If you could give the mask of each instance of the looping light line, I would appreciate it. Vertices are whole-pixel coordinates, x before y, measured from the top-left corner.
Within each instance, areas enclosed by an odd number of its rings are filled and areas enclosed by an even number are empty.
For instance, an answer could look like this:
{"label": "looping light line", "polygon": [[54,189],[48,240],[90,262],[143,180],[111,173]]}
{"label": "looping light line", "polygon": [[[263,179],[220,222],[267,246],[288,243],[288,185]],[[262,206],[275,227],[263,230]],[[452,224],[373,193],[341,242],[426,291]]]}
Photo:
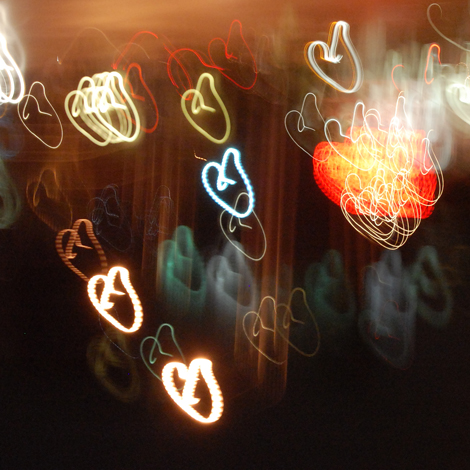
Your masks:
{"label": "looping light line", "polygon": [[[282,365],[285,361],[278,361],[269,355],[261,348],[252,341],[251,337],[257,337],[261,330],[271,331],[275,337],[277,333],[281,338],[284,341],[300,354],[309,357],[313,357],[318,351],[320,347],[320,333],[317,322],[313,313],[310,309],[307,302],[305,290],[297,287],[291,291],[287,305],[283,303],[277,304],[276,299],[271,296],[264,297],[261,301],[258,311],[251,311],[245,314],[243,318],[242,324],[245,335],[253,347],[267,359],[277,365]],[[301,348],[290,340],[288,330],[292,322],[304,326],[306,322],[296,319],[293,314],[291,305],[293,296],[298,292],[301,293],[304,304],[306,307],[310,318],[315,328],[317,340],[315,348],[312,352],[306,352]],[[260,314],[263,304],[268,301],[272,301],[273,309],[274,328],[270,328],[264,325]],[[253,324],[251,335],[247,333],[246,323],[247,317],[255,315],[255,320]],[[280,311],[284,309],[284,314],[282,317]],[[276,320],[281,316],[282,322]],[[281,323],[282,328],[279,327],[279,323]]]}
{"label": "looping light line", "polygon": [[[175,336],[175,332],[173,326],[167,323],[163,323],[158,329],[155,336],[148,336],[143,339],[140,345],[140,353],[143,361],[146,366],[149,370],[158,380],[162,381],[162,378],[158,374],[154,372],[150,365],[154,365],[157,360],[155,356],[155,347],[159,346],[158,347],[158,351],[161,355],[170,357],[174,357],[173,354],[168,353],[163,351],[162,346],[160,342],[160,335],[164,327],[167,327],[170,331],[172,341],[176,348],[184,363],[186,363],[183,353],[177,341]],[[144,353],[144,344],[148,342],[148,340],[152,340],[153,344],[151,348],[148,357],[148,361]]]}
{"label": "looping light line", "polygon": [[[136,140],[140,131],[140,118],[137,110],[131,98],[125,89],[123,78],[118,72],[103,72],[90,77],[86,76],[81,79],[77,89],[69,93],[65,100],[65,108],[67,115],[74,126],[84,135],[96,145],[105,146],[110,143],[131,142]],[[81,119],[85,125],[95,133],[102,140],[99,140],[86,130],[77,122],[77,118]],[[69,101],[73,98],[70,108]]]}
{"label": "looping light line", "polygon": [[434,76],[429,82],[427,79],[427,74],[429,65],[429,61],[431,57],[431,53],[434,48],[437,49],[437,55],[439,62],[439,64],[441,64],[440,55],[440,46],[434,43],[430,46],[428,51],[426,65],[424,73],[424,79],[427,85],[431,84],[434,80]]}
{"label": "looping light line", "polygon": [[[56,249],[63,262],[76,274],[82,279],[88,283],[89,278],[73,265],[71,260],[76,259],[77,253],[73,253],[73,248],[77,247],[89,250],[95,249],[99,257],[101,267],[103,273],[107,268],[107,261],[106,256],[100,244],[94,234],[93,229],[93,225],[91,221],[87,219],[77,219],[73,225],[72,229],[65,229],[59,232],[56,238]],[[84,245],[80,237],[79,228],[84,223],[87,236],[92,243],[93,247]],[[69,238],[66,245],[65,252],[63,246],[63,238],[66,233],[69,233]]]}
{"label": "looping light line", "polygon": [[[21,72],[18,66],[8,50],[6,38],[0,33],[0,45],[1,49],[0,54],[0,104],[6,103],[17,104],[22,100],[25,92],[25,83]],[[18,89],[14,82],[19,82],[19,89]]]}
{"label": "looping light line", "polygon": [[[129,333],[137,331],[143,323],[143,310],[139,298],[130,281],[129,272],[125,267],[114,267],[109,270],[108,275],[97,275],[91,278],[88,283],[88,294],[90,299],[95,307],[102,316],[117,328],[124,332]],[[114,286],[115,278],[119,272],[121,281],[127,292],[132,302],[134,309],[134,323],[130,328],[126,328],[111,315],[107,311],[115,305],[109,299],[110,294],[119,295],[125,295],[125,293],[115,290]],[[96,293],[96,287],[99,281],[104,281],[104,287],[99,300]]]}
{"label": "looping light line", "polygon": [[[362,64],[358,54],[349,36],[349,24],[343,21],[339,21],[331,24],[328,41],[328,44],[321,41],[314,41],[307,44],[304,52],[307,63],[316,75],[338,91],[345,93],[352,93],[358,91],[362,84],[363,79]],[[331,63],[336,64],[340,62],[343,56],[336,53],[338,44],[338,40],[341,40],[347,52],[353,71],[353,76],[350,87],[346,88],[339,84],[325,73],[320,67],[316,61],[315,56],[315,49],[318,45],[321,49],[321,58]]]}
{"label": "looping light line", "polygon": [[[182,110],[186,118],[193,127],[211,141],[217,144],[222,144],[227,141],[231,131],[231,124],[229,115],[226,108],[215,87],[214,79],[212,75],[208,73],[203,73],[199,78],[195,89],[189,89],[185,91],[181,98],[181,104]],[[213,108],[206,105],[205,106],[204,97],[200,90],[205,80],[208,80],[211,92],[219,105],[225,118],[225,126],[226,128],[224,136],[220,139],[215,138],[204,129],[196,123],[189,113],[187,109],[186,101],[190,99],[189,96],[194,95],[191,101],[191,114],[196,115],[203,111],[214,113],[217,111]]]}
{"label": "looping light line", "polygon": [[396,84],[396,83],[394,79],[394,72],[397,67],[400,67],[404,68],[404,65],[400,64],[398,64],[394,66],[391,73],[391,79],[394,86],[400,93],[401,91]]}
{"label": "looping light line", "polygon": [[[172,399],[188,414],[194,419],[205,424],[212,423],[218,420],[222,414],[224,405],[222,393],[212,370],[212,361],[205,359],[199,358],[192,360],[188,368],[183,363],[173,362],[169,363],[163,368],[162,375],[162,381],[166,390]],[[194,409],[194,405],[198,404],[200,400],[194,396],[200,373],[208,386],[212,402],[212,407],[210,415],[206,418]],[[174,382],[174,370],[176,369],[180,378],[185,381],[182,394],[178,393],[177,389]]]}
{"label": "looping light line", "polygon": [[[240,152],[236,149],[232,148],[228,148],[224,154],[221,165],[215,162],[211,162],[205,165],[202,172],[202,181],[205,188],[214,201],[235,217],[242,218],[246,217],[252,212],[254,207],[255,197],[251,184],[240,162]],[[217,183],[217,190],[220,192],[225,190],[230,185],[235,185],[237,182],[227,177],[225,173],[228,160],[231,154],[233,157],[235,166],[245,185],[248,195],[249,202],[248,207],[244,213],[240,213],[217,196],[209,183],[207,173],[210,168],[216,168],[218,172]]]}
{"label": "looping light line", "polygon": [[[265,232],[260,220],[254,210],[252,212],[256,219],[260,227],[263,234],[264,244],[263,252],[260,257],[255,257],[248,255],[244,249],[240,248],[240,244],[234,242],[227,234],[223,226],[222,219],[224,215],[227,211],[225,210],[220,214],[219,221],[222,232],[229,242],[239,251],[245,256],[253,261],[260,261],[264,257],[267,250],[267,241]],[[230,216],[228,227],[231,234],[235,231],[235,227],[232,225],[234,217],[238,219],[238,224],[242,227],[247,228],[251,230],[253,228],[246,224],[242,223],[241,219],[232,214]],[[239,193],[235,202],[235,211],[237,207],[240,197],[244,195],[249,198],[249,194],[245,192]]]}
{"label": "looping light line", "polygon": [[[421,131],[413,131],[404,107],[405,99],[400,93],[388,130],[382,125],[379,112],[374,109],[364,112],[365,106],[361,101],[355,106],[352,124],[348,135],[342,134],[340,123],[335,119],[328,120],[325,125],[325,133],[329,143],[317,146],[316,153],[326,153],[328,158],[336,158],[335,153],[350,165],[341,164],[341,160],[335,160],[330,166],[340,165],[344,170],[338,170],[338,177],[337,185],[330,188],[327,183],[329,167],[328,161],[318,163],[314,161],[315,177],[325,194],[335,194],[334,202],[339,203],[346,218],[357,231],[388,249],[396,249],[403,245],[419,226],[421,219],[429,216],[433,207],[442,194],[444,185],[441,167],[432,149],[429,138]],[[344,145],[332,142],[329,128],[332,122],[337,122],[341,135],[346,138]],[[362,112],[363,125],[359,127],[355,125],[360,108]],[[399,108],[404,116],[403,120],[399,115]]]}
{"label": "looping light line", "polygon": [[306,101],[309,96],[313,96],[315,103],[315,108],[324,123],[325,122],[318,108],[317,96],[313,93],[309,92],[304,97],[300,111],[294,110],[289,111],[286,115],[284,121],[285,127],[287,132],[289,136],[296,145],[304,152],[312,158],[314,158],[313,153],[313,147],[311,152],[307,151],[303,146],[298,143],[290,132],[287,124],[289,115],[298,115],[297,126],[297,132],[301,133],[307,130],[315,132],[315,129],[310,127],[305,124],[304,111]]}
{"label": "looping light line", "polygon": [[[63,127],[60,119],[57,113],[52,105],[46,95],[45,88],[44,84],[36,80],[31,86],[28,93],[23,96],[23,99],[26,98],[21,112],[19,104],[17,109],[20,120],[28,131],[45,145],[52,149],[57,149],[61,144],[63,140]],[[53,117],[52,114],[41,110],[38,99],[32,94],[32,90],[35,85],[39,85],[42,89],[44,97],[48,104],[52,110],[59,123],[60,129],[60,140],[58,144],[54,146],[47,143],[27,126],[25,121],[29,120],[29,113],[26,114],[26,109],[29,103],[30,97],[36,102],[38,113]]]}
{"label": "looping light line", "polygon": [[439,4],[435,3],[433,3],[428,6],[427,13],[427,17],[430,24],[433,29],[443,38],[460,49],[467,52],[470,52],[470,49],[465,48],[447,37],[437,28],[433,22],[430,17],[430,11],[433,6],[437,6],[439,9],[442,16],[442,10]]}

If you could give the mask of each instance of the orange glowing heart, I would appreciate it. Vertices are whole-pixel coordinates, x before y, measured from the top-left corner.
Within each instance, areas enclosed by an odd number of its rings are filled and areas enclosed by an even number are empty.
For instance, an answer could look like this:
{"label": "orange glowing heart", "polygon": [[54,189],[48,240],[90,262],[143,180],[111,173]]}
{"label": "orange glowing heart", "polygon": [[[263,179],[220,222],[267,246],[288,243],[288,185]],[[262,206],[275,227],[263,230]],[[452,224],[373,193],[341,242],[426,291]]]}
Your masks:
{"label": "orange glowing heart", "polygon": [[[143,323],[143,310],[139,298],[130,281],[129,272],[125,267],[114,267],[109,270],[108,275],[97,275],[91,278],[88,283],[88,294],[90,299],[95,307],[102,316],[117,328],[124,332],[129,333],[137,331]],[[124,327],[116,318],[109,314],[108,310],[114,306],[114,303],[109,300],[110,294],[121,295],[126,293],[115,290],[115,279],[118,273],[120,274],[120,279],[132,302],[134,309],[134,320],[133,325],[129,328]],[[96,293],[96,287],[99,281],[104,281],[104,287],[101,294],[100,300]]]}
{"label": "orange glowing heart", "polygon": [[[74,247],[82,248],[90,250],[95,249],[99,257],[102,271],[106,270],[107,266],[106,256],[100,244],[94,234],[92,222],[87,219],[77,219],[71,229],[65,229],[59,232],[56,238],[56,248],[59,255],[63,261],[71,270],[85,281],[88,282],[89,278],[73,264],[71,260],[75,259],[77,254],[72,251]],[[94,247],[84,245],[79,233],[80,226],[84,223],[86,230],[86,234]],[[63,242],[64,234],[70,234],[64,252]]]}
{"label": "orange glowing heart", "polygon": [[[200,358],[192,361],[188,367],[181,363],[175,362],[168,363],[162,370],[162,381],[166,390],[172,399],[188,414],[194,419],[203,423],[211,423],[217,421],[223,413],[223,397],[216,379],[212,370],[212,361]],[[199,375],[202,375],[209,389],[212,402],[212,408],[209,416],[206,418],[194,409],[194,405],[198,404],[200,400],[194,396]],[[174,370],[176,369],[180,378],[185,381],[182,394],[179,393],[174,382]]]}

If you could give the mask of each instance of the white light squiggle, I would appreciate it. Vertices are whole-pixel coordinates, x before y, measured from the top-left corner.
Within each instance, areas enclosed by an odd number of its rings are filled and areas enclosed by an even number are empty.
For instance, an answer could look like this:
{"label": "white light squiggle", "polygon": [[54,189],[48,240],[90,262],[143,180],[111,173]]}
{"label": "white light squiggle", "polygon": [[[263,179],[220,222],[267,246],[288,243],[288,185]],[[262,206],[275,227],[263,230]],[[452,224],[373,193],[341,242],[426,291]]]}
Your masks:
{"label": "white light squiggle", "polygon": [[[61,144],[63,140],[63,129],[62,124],[58,115],[54,108],[48,99],[46,95],[45,88],[41,82],[35,81],[31,86],[27,95],[26,93],[23,98],[27,98],[24,103],[22,111],[20,111],[20,106],[17,107],[19,117],[21,121],[27,130],[45,145],[52,149],[57,149]],[[36,102],[37,108],[39,113],[52,117],[52,114],[46,112],[41,110],[40,108],[38,99],[32,94],[32,89],[36,84],[42,87],[44,98],[45,99],[55,115],[60,126],[60,139],[59,143],[55,146],[49,144],[42,139],[27,126],[25,121],[29,120],[29,113],[26,113],[26,109],[29,103],[30,97]]]}
{"label": "white light squiggle", "polygon": [[[224,235],[231,244],[239,251],[245,256],[253,261],[260,261],[265,255],[267,248],[267,241],[265,232],[260,220],[254,210],[252,212],[258,223],[261,229],[263,235],[264,245],[263,250],[261,256],[257,257],[250,256],[243,248],[242,244],[234,243],[233,241],[227,234],[223,226],[222,220],[224,215],[228,211],[224,210],[220,215],[219,220],[221,230]],[[246,224],[242,223],[241,219],[232,214],[230,216],[228,227],[230,233],[234,233],[236,227],[232,226],[234,217],[237,218],[239,226],[252,230],[253,228]],[[242,192],[238,194],[235,204],[235,211],[237,208],[240,197],[244,195],[249,198],[248,193]]]}
{"label": "white light squiggle", "polygon": [[[330,29],[328,44],[321,41],[314,41],[307,44],[305,50],[305,59],[314,73],[327,83],[337,90],[344,93],[352,93],[357,91],[361,87],[363,79],[362,76],[362,65],[358,54],[349,36],[349,24],[343,21],[333,22]],[[328,62],[336,64],[341,61],[343,55],[338,55],[336,52],[339,38],[341,40],[346,49],[353,68],[353,77],[350,87],[345,88],[330,77],[322,70],[316,61],[315,56],[315,49],[318,45],[322,50],[322,58]]]}
{"label": "white light squiggle", "polygon": [[318,108],[317,98],[314,93],[307,93],[304,98],[302,104],[300,111],[294,110],[289,111],[286,115],[284,122],[286,130],[288,134],[294,143],[304,152],[312,158],[314,158],[313,155],[314,146],[312,146],[312,151],[308,151],[301,145],[297,142],[291,133],[288,128],[288,117],[291,115],[298,115],[297,126],[297,130],[300,134],[307,130],[315,132],[315,129],[310,127],[305,124],[304,110],[306,101],[309,96],[313,96],[315,103],[315,107],[324,124],[325,122]]}
{"label": "white light squiggle", "polygon": [[[20,102],[24,95],[25,91],[25,83],[21,72],[18,66],[8,50],[6,38],[0,33],[0,45],[1,49],[0,54],[0,104],[7,103],[16,104]],[[17,82],[19,83],[19,87],[17,86]]]}
{"label": "white light squiggle", "polygon": [[[89,77],[85,76],[80,81],[77,89],[69,93],[65,100],[65,108],[67,115],[74,126],[84,135],[96,145],[105,146],[110,143],[131,142],[136,140],[140,131],[140,118],[137,110],[130,96],[125,89],[122,76],[116,72],[102,72]],[[77,122],[78,118],[101,139],[97,138]],[[69,107],[69,102],[73,98],[72,103]]]}
{"label": "white light squiggle", "polygon": [[[340,206],[348,222],[360,233],[389,249],[396,249],[403,245],[419,226],[422,218],[430,215],[433,206],[441,196],[444,185],[442,171],[438,161],[432,150],[429,138],[421,131],[414,132],[404,109],[404,98],[401,94],[397,101],[394,115],[387,130],[382,124],[379,112],[374,109],[364,112],[365,106],[361,101],[355,106],[352,124],[348,135],[342,134],[340,122],[335,119],[328,120],[325,125],[325,133],[329,143],[322,147],[318,146],[315,153],[324,153],[330,158],[337,154],[350,165],[341,165],[339,160],[331,165],[338,170],[337,185],[329,187],[320,174],[329,172],[327,158],[317,158],[322,161],[315,169],[315,177],[325,193],[340,194]],[[338,124],[341,135],[346,138],[345,144],[332,143],[330,126],[333,121]],[[362,110],[363,126],[355,126],[359,109]],[[402,108],[404,119],[399,117],[398,112]],[[429,183],[429,187],[422,186]]]}

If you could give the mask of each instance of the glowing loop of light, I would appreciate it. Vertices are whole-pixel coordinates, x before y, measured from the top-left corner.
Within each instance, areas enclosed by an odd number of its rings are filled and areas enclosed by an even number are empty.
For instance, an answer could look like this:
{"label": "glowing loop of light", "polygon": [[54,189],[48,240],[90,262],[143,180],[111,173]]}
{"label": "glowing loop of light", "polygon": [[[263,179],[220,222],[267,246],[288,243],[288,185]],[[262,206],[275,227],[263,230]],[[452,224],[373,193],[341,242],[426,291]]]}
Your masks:
{"label": "glowing loop of light", "polygon": [[[62,124],[58,115],[54,108],[47,97],[46,94],[44,85],[41,82],[35,81],[31,86],[28,93],[23,96],[23,99],[26,98],[23,107],[22,111],[20,111],[20,106],[17,107],[19,117],[21,121],[27,130],[40,141],[49,148],[53,149],[57,149],[61,144],[63,140],[63,129]],[[30,98],[36,102],[38,113],[52,117],[52,114],[41,110],[39,104],[38,99],[32,94],[32,90],[35,85],[39,85],[42,89],[44,97],[59,123],[60,129],[60,139],[58,145],[51,145],[46,142],[29,128],[26,123],[30,115],[26,111]]]}
{"label": "glowing loop of light", "polygon": [[[148,369],[158,380],[162,380],[160,376],[151,368],[151,365],[154,365],[157,360],[155,356],[155,349],[158,345],[158,351],[160,355],[165,356],[173,357],[173,354],[163,351],[162,346],[160,342],[160,335],[164,327],[167,327],[170,331],[171,339],[179,354],[185,363],[185,359],[182,351],[180,348],[175,336],[174,327],[166,322],[159,327],[155,336],[148,336],[143,339],[140,345],[140,352],[142,359],[144,363]],[[144,344],[148,342],[148,340],[154,341],[148,356],[148,360],[144,353]]]}
{"label": "glowing loop of light", "polygon": [[[443,190],[443,181],[442,172],[438,161],[432,150],[430,142],[423,131],[413,131],[404,110],[404,96],[399,96],[394,116],[390,122],[388,130],[381,125],[380,115],[377,110],[369,110],[364,114],[364,103],[358,103],[355,108],[352,125],[343,144],[332,142],[329,129],[330,122],[335,122],[341,127],[338,121],[334,119],[328,120],[325,125],[325,133],[329,142],[319,144],[316,149],[313,162],[315,179],[322,190],[331,200],[340,206],[346,218],[357,231],[388,249],[396,249],[404,244],[419,226],[421,219],[430,215]],[[356,114],[362,107],[363,126],[355,126]],[[403,106],[404,120],[398,116],[398,108]]]}
{"label": "glowing loop of light", "polygon": [[[85,281],[89,281],[88,277],[72,264],[71,260],[76,259],[77,253],[73,253],[73,248],[77,247],[90,250],[94,248],[91,247],[83,244],[83,243],[78,232],[81,225],[84,224],[86,229],[86,233],[97,253],[99,257],[102,270],[107,269],[107,263],[106,256],[100,244],[94,234],[93,229],[93,225],[91,221],[87,219],[77,219],[73,225],[72,229],[65,229],[59,232],[56,238],[56,249],[63,262],[76,274]],[[63,243],[63,238],[66,233],[70,234],[66,247],[64,252]]]}
{"label": "glowing loop of light", "polygon": [[[270,331],[273,335],[273,344],[279,345],[279,341],[276,341],[276,334],[284,341],[300,354],[309,357],[313,357],[318,351],[320,347],[320,333],[316,319],[308,305],[306,297],[306,292],[300,288],[294,288],[290,294],[288,304],[281,303],[277,304],[276,299],[271,296],[265,296],[261,301],[258,311],[251,311],[245,314],[242,321],[243,330],[247,339],[254,348],[268,360],[277,365],[282,365],[286,360],[279,361],[266,353],[260,345],[256,345],[252,338],[258,336],[261,330]],[[300,325],[305,325],[305,322],[295,318],[291,306],[293,297],[297,292],[301,293],[303,301],[315,330],[317,338],[315,349],[311,352],[306,352],[300,347],[289,339],[289,328],[292,323],[296,323]],[[273,308],[273,314],[274,328],[270,328],[264,324],[260,313],[265,302],[271,301]],[[248,334],[247,327],[247,317],[255,317],[251,334]],[[282,317],[281,312],[282,308],[285,312]],[[278,317],[282,319],[282,322],[278,321]],[[281,323],[282,328],[279,327],[279,323]]]}
{"label": "glowing loop of light", "polygon": [[[88,294],[90,299],[95,307],[102,316],[117,328],[124,332],[129,333],[137,331],[143,323],[143,310],[139,298],[130,281],[129,272],[125,267],[114,267],[109,270],[108,276],[100,275],[93,276],[88,283]],[[134,323],[130,328],[126,328],[111,315],[106,311],[113,307],[114,303],[109,301],[110,294],[121,295],[125,295],[125,293],[115,290],[114,286],[115,278],[119,272],[121,281],[127,292],[132,302],[134,309]],[[96,287],[99,281],[105,281],[100,300],[96,294]]]}
{"label": "glowing loop of light", "polygon": [[311,152],[307,150],[300,144],[299,144],[289,130],[287,124],[289,115],[293,115],[298,117],[297,122],[297,132],[302,133],[307,130],[315,133],[315,129],[307,126],[305,122],[304,111],[306,101],[309,96],[312,96],[315,102],[315,107],[318,114],[321,118],[323,123],[325,123],[318,108],[317,99],[316,95],[313,93],[307,93],[304,97],[300,111],[296,110],[292,110],[287,113],[284,120],[285,128],[289,136],[296,145],[304,152],[312,158],[313,158],[313,148]]}
{"label": "glowing loop of light", "polygon": [[[25,92],[25,83],[21,72],[18,66],[8,50],[6,38],[0,33],[0,45],[1,49],[0,54],[0,75],[2,79],[0,82],[0,104],[6,103],[17,104],[22,100]],[[15,82],[19,82],[19,89],[16,87]]]}
{"label": "glowing loop of light", "polygon": [[[200,358],[192,360],[188,368],[183,363],[173,362],[169,363],[162,369],[162,381],[166,390],[172,399],[188,414],[194,419],[202,423],[211,423],[217,421],[223,413],[223,397],[219,386],[212,370],[212,361],[205,359]],[[206,418],[193,408],[201,400],[194,396],[200,373],[208,386],[212,402],[212,407],[210,415]],[[176,369],[180,378],[186,382],[181,395],[174,384],[174,370]]]}
{"label": "glowing loop of light", "polygon": [[[106,147],[109,143],[132,142],[136,140],[140,131],[140,118],[137,110],[131,98],[125,89],[122,76],[116,72],[104,72],[89,77],[85,76],[80,81],[77,89],[69,93],[65,100],[65,108],[67,115],[74,126],[84,135],[97,145]],[[100,140],[95,137],[77,122],[77,118],[81,119],[86,126],[99,136]],[[73,98],[71,108],[68,102]]]}
{"label": "glowing loop of light", "polygon": [[[195,129],[211,141],[217,144],[223,144],[229,137],[231,129],[231,124],[229,115],[226,108],[215,87],[214,79],[212,75],[208,73],[203,73],[199,78],[195,89],[187,89],[181,98],[181,104],[182,110],[186,118]],[[205,80],[209,82],[210,89],[214,97],[220,106],[224,116],[226,130],[224,135],[221,139],[217,139],[196,123],[188,111],[186,103],[192,93],[194,95],[191,102],[191,114],[196,115],[203,111],[214,113],[217,111],[213,108],[206,105],[205,106],[204,97],[200,90]]]}
{"label": "glowing loop of light", "polygon": [[[205,188],[214,201],[234,216],[240,218],[246,217],[253,211],[255,196],[250,182],[240,162],[240,152],[233,148],[228,148],[224,154],[221,165],[215,162],[211,162],[206,165],[205,166],[202,173],[202,181]],[[233,155],[235,166],[241,177],[246,187],[249,201],[247,210],[242,213],[239,212],[218,197],[210,185],[208,180],[207,173],[210,168],[216,168],[218,172],[217,183],[216,182],[218,192],[224,191],[230,185],[235,185],[237,182],[227,177],[225,173],[226,168],[230,155]]]}
{"label": "glowing loop of light", "polygon": [[[362,65],[358,54],[349,36],[349,24],[343,21],[339,21],[331,24],[329,36],[328,44],[321,41],[314,41],[307,44],[305,48],[305,59],[314,73],[331,86],[341,92],[346,93],[352,93],[357,91],[361,87],[363,79]],[[318,45],[322,51],[321,57],[328,62],[338,64],[341,60],[343,56],[336,53],[339,38],[345,47],[353,68],[353,77],[350,88],[345,88],[339,84],[325,73],[317,63],[315,57],[315,49]]]}
{"label": "glowing loop of light", "polygon": [[[228,235],[223,225],[222,219],[223,219],[224,214],[228,211],[224,210],[220,215],[219,220],[220,227],[222,232],[229,242],[239,251],[245,256],[253,261],[260,261],[264,256],[267,250],[267,243],[266,234],[259,218],[253,209],[252,213],[258,223],[263,235],[263,250],[260,256],[256,257],[250,256],[244,249],[242,245],[233,241]],[[233,225],[233,219],[235,216],[231,214],[228,225],[229,232],[232,233],[235,231],[235,227]],[[244,192],[239,193],[235,202],[235,211],[237,207],[239,199],[243,196],[249,197],[248,193]],[[238,218],[237,218],[239,226],[244,228],[253,229],[250,225],[245,224]]]}

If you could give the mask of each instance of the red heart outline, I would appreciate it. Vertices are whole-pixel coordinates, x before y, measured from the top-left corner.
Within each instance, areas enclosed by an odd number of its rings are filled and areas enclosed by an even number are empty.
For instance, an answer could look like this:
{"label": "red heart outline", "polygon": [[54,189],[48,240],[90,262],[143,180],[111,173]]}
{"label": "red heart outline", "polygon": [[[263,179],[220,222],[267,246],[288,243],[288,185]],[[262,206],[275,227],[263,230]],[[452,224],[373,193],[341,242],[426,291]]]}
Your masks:
{"label": "red heart outline", "polygon": [[[233,20],[230,26],[227,41],[225,41],[221,38],[217,37],[212,39],[209,43],[208,48],[208,53],[211,63],[215,67],[228,79],[237,86],[245,90],[249,90],[253,88],[257,80],[258,71],[257,68],[255,58],[242,34],[242,23],[238,20]],[[251,58],[252,66],[254,74],[254,78],[252,82],[249,86],[245,86],[238,82],[233,76],[233,68],[219,65],[214,58],[212,54],[213,46],[217,42],[221,42],[224,46],[225,57],[223,58],[227,61],[231,61],[235,60],[238,64],[242,64],[241,60],[242,56],[248,54]],[[241,41],[241,47],[236,47],[235,43]]]}

